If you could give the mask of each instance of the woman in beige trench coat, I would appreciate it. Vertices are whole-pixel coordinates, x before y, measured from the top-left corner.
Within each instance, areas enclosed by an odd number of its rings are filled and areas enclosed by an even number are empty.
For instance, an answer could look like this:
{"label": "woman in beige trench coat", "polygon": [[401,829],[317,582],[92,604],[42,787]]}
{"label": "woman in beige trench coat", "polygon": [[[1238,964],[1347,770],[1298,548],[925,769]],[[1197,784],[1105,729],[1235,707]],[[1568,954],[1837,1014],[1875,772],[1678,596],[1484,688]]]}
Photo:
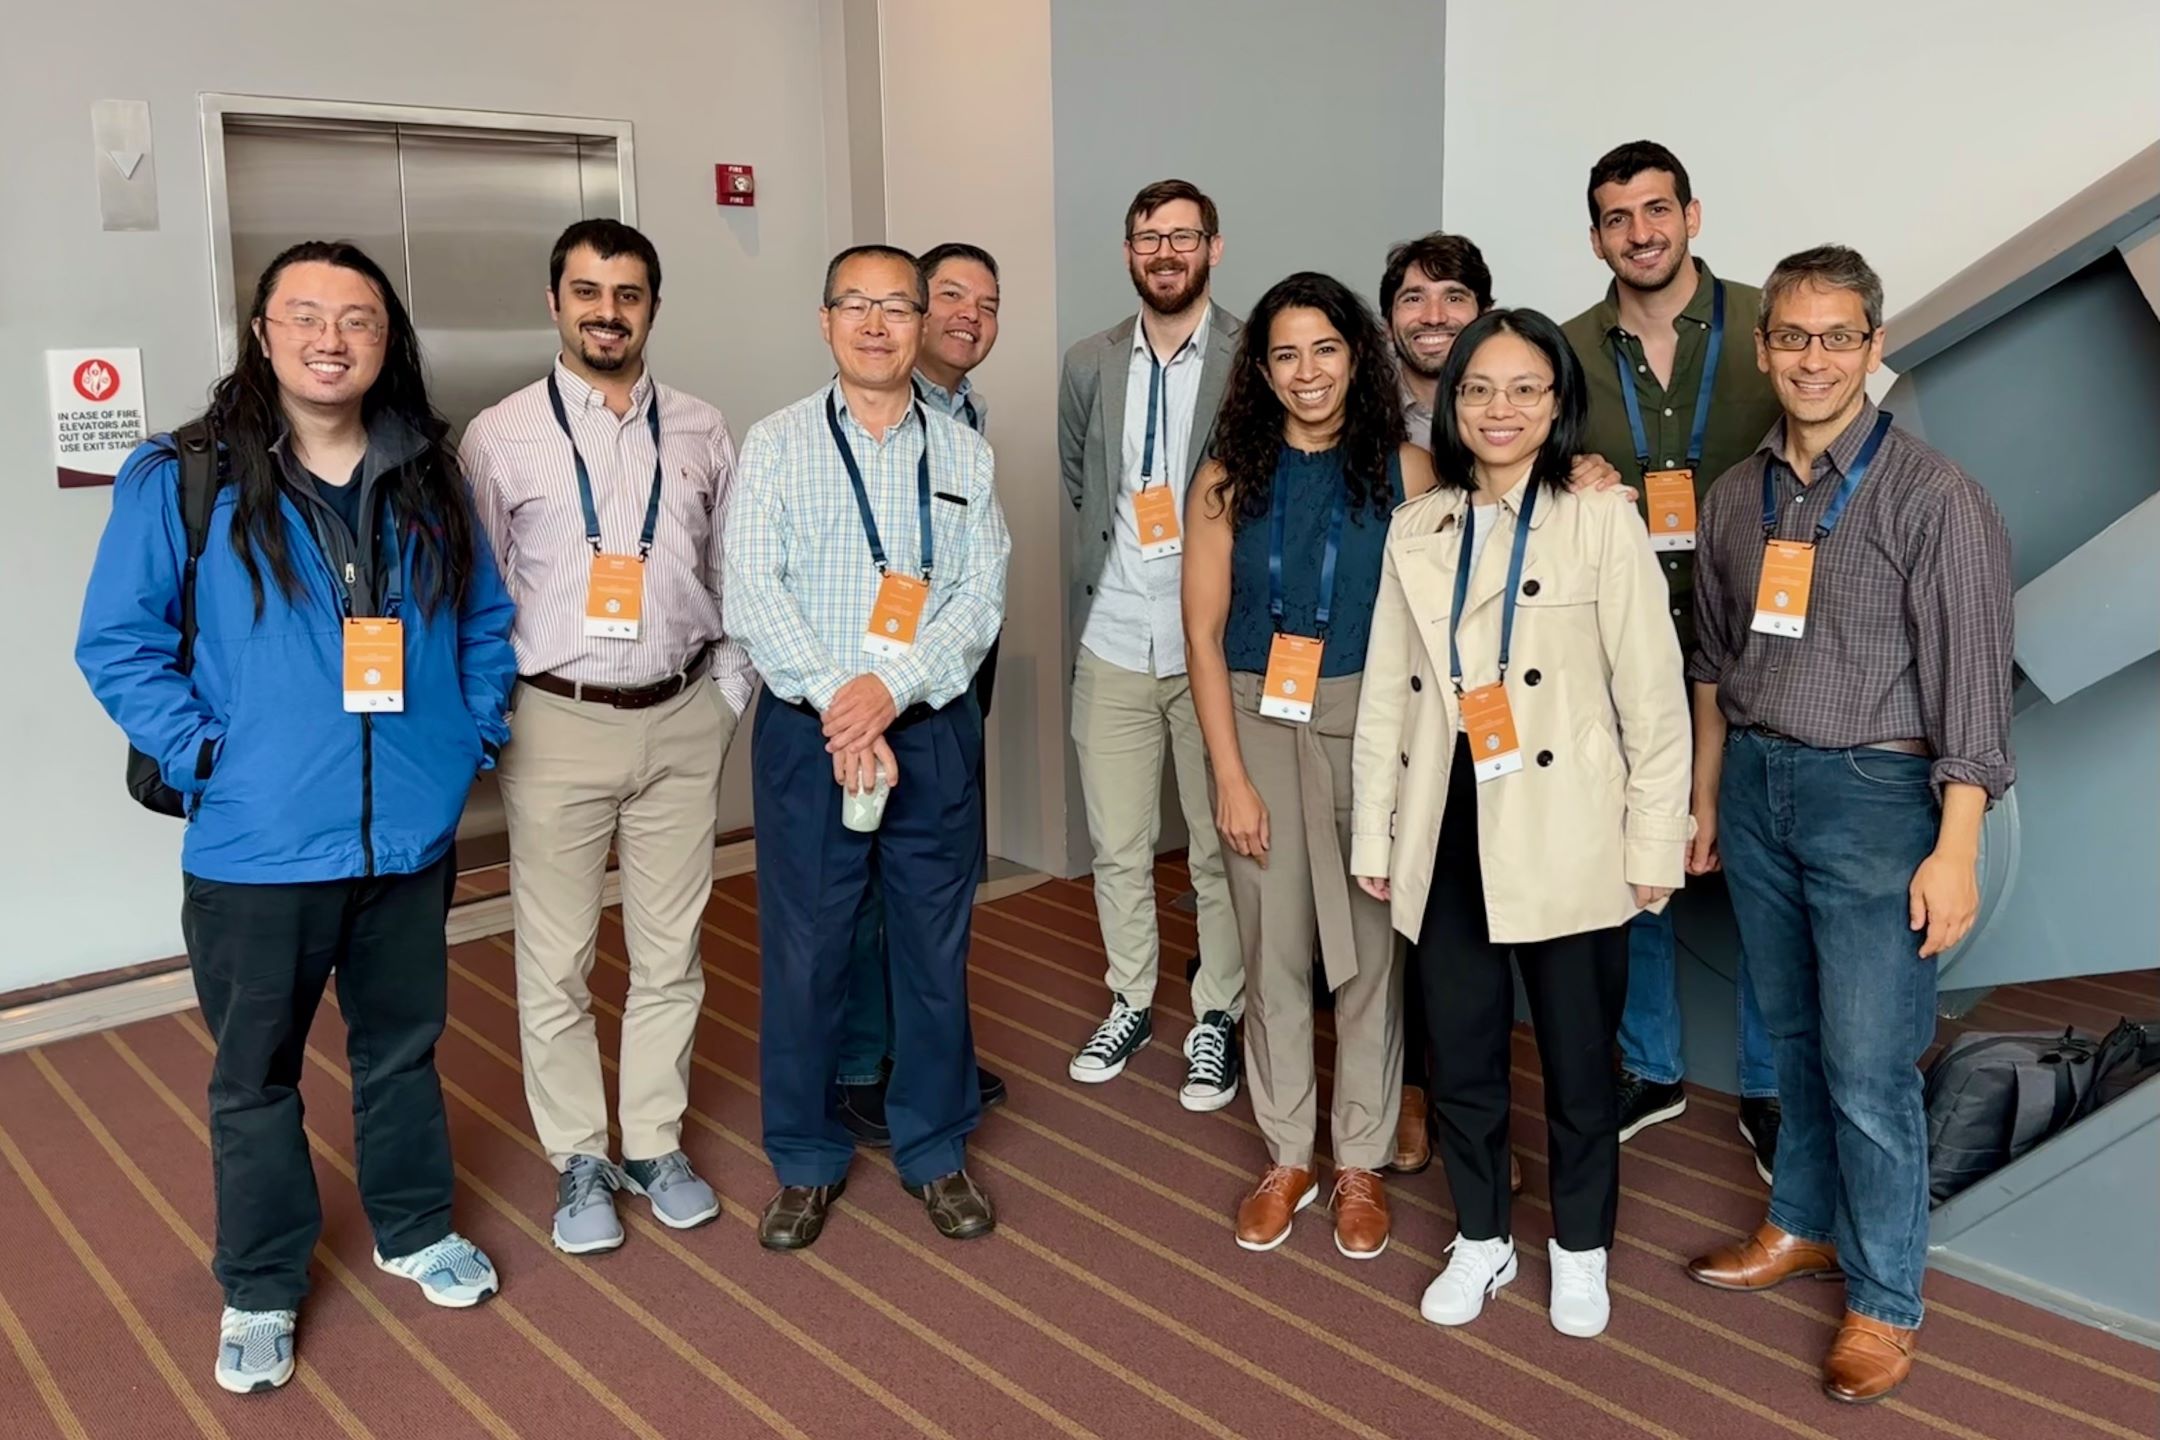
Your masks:
{"label": "woman in beige trench coat", "polygon": [[1460,1226],[1447,1270],[1428,1287],[1421,1309],[1435,1324],[1466,1324],[1516,1271],[1506,1179],[1513,957],[1520,967],[1543,1062],[1553,1216],[1551,1320],[1562,1334],[1596,1336],[1610,1316],[1605,1277],[1618,1197],[1618,1143],[1612,1048],[1626,989],[1626,923],[1683,883],[1688,821],[1690,743],[1680,656],[1660,572],[1636,509],[1621,494],[1568,492],[1566,458],[1579,449],[1587,402],[1580,366],[1556,325],[1533,310],[1497,310],[1465,327],[1440,378],[1434,449],[1437,489],[1397,510],[1387,543],[1355,739],[1352,871],[1418,949],[1433,1060],[1433,1105]]}

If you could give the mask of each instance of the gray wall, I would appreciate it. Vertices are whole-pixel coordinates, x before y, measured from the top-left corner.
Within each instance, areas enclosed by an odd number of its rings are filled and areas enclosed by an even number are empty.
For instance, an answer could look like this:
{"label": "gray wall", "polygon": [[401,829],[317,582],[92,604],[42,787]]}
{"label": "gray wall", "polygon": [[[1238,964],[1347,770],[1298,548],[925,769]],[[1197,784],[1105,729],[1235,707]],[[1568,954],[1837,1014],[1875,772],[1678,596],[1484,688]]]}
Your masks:
{"label": "gray wall", "polygon": [[1219,203],[1226,242],[1216,290],[1220,302],[1242,313],[1271,283],[1300,268],[1329,272],[1372,297],[1388,245],[1439,226],[1445,6],[1432,0],[1363,0],[1351,7],[1262,0],[1053,0],[1052,19],[1060,342],[1067,345],[1137,309],[1119,244],[1124,209],[1141,185],[1170,175],[1190,179]]}
{"label": "gray wall", "polygon": [[[1281,0],[1052,0],[1052,105],[1055,135],[1058,337],[1062,348],[1138,310],[1120,243],[1125,208],[1142,185],[1171,176],[1190,179],[1217,202],[1226,241],[1214,288],[1217,302],[1242,315],[1272,283],[1301,268],[1327,271],[1372,299],[1390,245],[1439,227],[1441,134],[1446,7],[1437,0],[1360,0],[1355,6],[1318,6]],[[1089,852],[1076,772],[1068,778],[1070,846],[1083,867]],[[1184,843],[1175,803],[1166,806],[1165,847]]]}
{"label": "gray wall", "polygon": [[[12,701],[0,709],[0,751],[9,757],[0,816],[0,907],[10,942],[0,953],[0,991],[179,953],[179,824],[136,809],[120,784],[124,740],[91,699],[71,660],[77,604],[109,505],[108,491],[56,489],[47,430],[42,350],[107,344],[142,348],[151,425],[168,428],[199,408],[217,371],[198,91],[218,91],[626,119],[634,123],[639,219],[665,258],[666,302],[652,349],[656,374],[721,406],[737,432],[830,373],[813,318],[827,242],[820,8],[755,0],[668,6],[639,20],[628,48],[620,16],[565,0],[395,0],[331,17],[262,0],[205,0],[187,5],[115,0],[103,6],[12,6],[0,58],[0,132],[7,134],[0,248],[0,466],[12,508],[0,546],[0,611],[39,620],[14,626],[5,647]],[[150,102],[162,228],[148,234],[100,231],[89,108],[100,97]],[[751,161],[761,182],[757,209],[721,211],[713,202],[713,162]],[[726,823],[747,824],[746,746],[730,767]],[[532,305],[544,314],[545,272],[532,277]]]}

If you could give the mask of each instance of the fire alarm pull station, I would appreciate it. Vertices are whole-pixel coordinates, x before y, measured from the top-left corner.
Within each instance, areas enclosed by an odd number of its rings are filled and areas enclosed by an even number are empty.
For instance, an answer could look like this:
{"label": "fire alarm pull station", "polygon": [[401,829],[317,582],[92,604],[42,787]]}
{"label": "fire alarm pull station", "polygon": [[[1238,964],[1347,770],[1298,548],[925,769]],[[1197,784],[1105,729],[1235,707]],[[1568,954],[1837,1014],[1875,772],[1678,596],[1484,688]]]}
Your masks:
{"label": "fire alarm pull station", "polygon": [[724,206],[755,206],[754,167],[747,165],[717,164],[716,168],[716,196],[718,204]]}

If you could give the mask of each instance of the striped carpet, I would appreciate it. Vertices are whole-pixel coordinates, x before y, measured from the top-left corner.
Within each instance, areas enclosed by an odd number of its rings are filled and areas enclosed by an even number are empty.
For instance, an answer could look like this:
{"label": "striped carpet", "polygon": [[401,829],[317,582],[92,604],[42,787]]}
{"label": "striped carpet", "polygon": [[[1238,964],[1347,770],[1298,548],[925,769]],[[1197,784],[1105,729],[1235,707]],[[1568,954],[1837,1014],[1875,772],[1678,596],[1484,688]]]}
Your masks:
{"label": "striped carpet", "polygon": [[[476,941],[454,953],[451,1029],[440,1052],[460,1170],[459,1223],[497,1259],[506,1290],[478,1312],[441,1312],[374,1267],[354,1184],[348,1077],[335,1005],[318,1018],[305,1085],[327,1219],[293,1385],[273,1396],[227,1397],[210,1381],[217,1294],[206,1268],[213,1228],[203,1116],[209,1037],[189,1014],[0,1059],[0,1437],[215,1437],[961,1437],[1607,1437],[2151,1437],[2160,1407],[2160,1355],[1957,1281],[1930,1276],[1931,1317],[1915,1379],[1890,1403],[1856,1412],[1821,1398],[1813,1376],[1840,1309],[1836,1286],[1800,1283],[1759,1298],[1712,1293],[1685,1280],[1683,1259],[1759,1218],[1763,1198],[1726,1097],[1695,1091],[1688,1114],[1627,1147],[1611,1330],[1590,1344],[1561,1338],[1547,1326],[1543,1136],[1533,1044],[1516,1042],[1516,1137],[1530,1182],[1517,1218],[1523,1274],[1475,1326],[1445,1333],[1418,1320],[1415,1303],[1453,1229],[1440,1167],[1392,1184],[1397,1241],[1377,1263],[1339,1258],[1317,1207],[1277,1253],[1252,1256],[1231,1244],[1231,1211],[1265,1155],[1246,1106],[1194,1117],[1176,1105],[1177,1046],[1158,1042],[1114,1085],[1082,1090],[1063,1077],[1068,1050],[1098,1016],[1101,960],[1088,888],[1057,881],[979,911],[972,986],[982,1061],[1008,1077],[1013,1097],[978,1132],[972,1165],[1002,1209],[995,1238],[962,1247],[939,1240],[880,1155],[864,1154],[833,1224],[811,1253],[763,1253],[751,1232],[773,1182],[757,1146],[755,887],[748,876],[720,882],[705,929],[709,987],[685,1145],[727,1201],[722,1219],[688,1235],[662,1230],[628,1204],[629,1244],[598,1260],[569,1260],[547,1245],[552,1178],[526,1127],[507,940]],[[2160,1013],[2160,978],[2149,973],[2002,991],[1966,1023],[2004,1029],[2063,1023],[2101,1031],[2120,1013]],[[1192,919],[1170,907],[1184,876],[1167,863],[1159,873],[1166,943],[1163,1036],[1182,1034]],[[593,984],[604,1047],[614,1049],[625,982],[619,919],[609,915]]]}

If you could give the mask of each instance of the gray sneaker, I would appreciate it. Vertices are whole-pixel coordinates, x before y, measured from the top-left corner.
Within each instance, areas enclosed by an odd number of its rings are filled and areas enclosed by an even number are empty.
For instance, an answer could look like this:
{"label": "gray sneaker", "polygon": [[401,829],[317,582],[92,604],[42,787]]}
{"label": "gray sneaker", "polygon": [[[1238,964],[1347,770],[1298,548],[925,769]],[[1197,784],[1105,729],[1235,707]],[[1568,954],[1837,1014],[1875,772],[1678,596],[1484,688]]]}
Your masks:
{"label": "gray sneaker", "polygon": [[650,1198],[655,1217],[670,1228],[687,1229],[707,1223],[720,1213],[721,1205],[712,1188],[694,1173],[685,1153],[679,1150],[652,1160],[628,1160],[623,1167],[624,1184],[632,1193]]}
{"label": "gray sneaker", "polygon": [[285,1384],[295,1371],[294,1346],[296,1311],[245,1311],[227,1307],[222,1312],[215,1380],[226,1392],[245,1394],[273,1389]]}
{"label": "gray sneaker", "polygon": [[623,1185],[622,1173],[606,1159],[582,1154],[573,1156],[567,1169],[559,1175],[556,1210],[553,1221],[553,1241],[557,1248],[572,1255],[610,1251],[623,1243],[624,1233],[611,1194]]}

